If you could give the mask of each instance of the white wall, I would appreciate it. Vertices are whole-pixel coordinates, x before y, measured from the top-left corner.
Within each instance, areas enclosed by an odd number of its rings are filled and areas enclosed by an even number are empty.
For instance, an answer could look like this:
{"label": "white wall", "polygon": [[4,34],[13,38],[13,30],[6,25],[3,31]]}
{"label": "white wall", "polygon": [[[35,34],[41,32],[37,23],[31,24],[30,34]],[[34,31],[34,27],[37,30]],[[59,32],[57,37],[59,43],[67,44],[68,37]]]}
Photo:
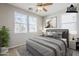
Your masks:
{"label": "white wall", "polygon": [[79,39],[79,4],[77,5],[78,9],[77,21],[77,29],[78,35],[77,36]]}
{"label": "white wall", "polygon": [[10,47],[22,44],[26,42],[26,39],[28,39],[29,35],[28,31],[27,33],[22,33],[18,34],[14,33],[14,23],[15,19],[14,14],[15,11],[18,12],[22,13],[26,15],[31,15],[37,17],[38,21],[37,19],[37,25],[38,23],[37,28],[37,33],[41,33],[40,29],[42,26],[42,17],[39,16],[35,14],[33,14],[22,9],[12,6],[8,4],[0,4],[0,26],[4,26],[3,25],[9,28],[10,32],[10,44],[8,45],[12,46]]}

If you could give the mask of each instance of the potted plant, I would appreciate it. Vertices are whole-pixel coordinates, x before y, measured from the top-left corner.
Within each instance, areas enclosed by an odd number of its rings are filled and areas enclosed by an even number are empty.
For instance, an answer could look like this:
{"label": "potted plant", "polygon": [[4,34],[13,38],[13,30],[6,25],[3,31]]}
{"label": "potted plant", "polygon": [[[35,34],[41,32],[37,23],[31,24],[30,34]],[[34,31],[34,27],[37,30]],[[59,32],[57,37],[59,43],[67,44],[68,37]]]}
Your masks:
{"label": "potted plant", "polygon": [[5,27],[7,26],[2,26],[2,28],[0,28],[0,34],[1,40],[0,38],[1,44],[1,52],[4,53],[8,52],[8,48],[9,44],[8,46],[9,40],[9,32],[8,28]]}

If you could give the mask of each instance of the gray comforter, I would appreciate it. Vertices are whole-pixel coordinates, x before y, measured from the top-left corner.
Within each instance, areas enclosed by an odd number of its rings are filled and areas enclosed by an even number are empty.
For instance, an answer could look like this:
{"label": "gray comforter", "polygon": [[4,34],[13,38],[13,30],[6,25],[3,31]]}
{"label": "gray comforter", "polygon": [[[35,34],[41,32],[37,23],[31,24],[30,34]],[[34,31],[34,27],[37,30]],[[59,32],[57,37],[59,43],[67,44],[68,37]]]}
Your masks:
{"label": "gray comforter", "polygon": [[32,55],[37,56],[65,56],[67,51],[67,49],[66,45],[64,41],[60,39],[56,39],[48,37],[36,36],[31,36],[31,38],[30,38],[26,41],[26,45],[27,51],[29,51]]}

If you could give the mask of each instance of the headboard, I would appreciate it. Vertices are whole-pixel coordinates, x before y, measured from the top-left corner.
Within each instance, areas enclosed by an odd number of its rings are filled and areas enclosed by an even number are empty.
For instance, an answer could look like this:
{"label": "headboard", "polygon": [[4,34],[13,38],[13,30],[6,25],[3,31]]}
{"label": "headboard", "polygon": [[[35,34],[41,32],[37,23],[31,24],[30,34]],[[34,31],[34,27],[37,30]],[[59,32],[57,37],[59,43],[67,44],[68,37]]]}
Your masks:
{"label": "headboard", "polygon": [[46,32],[62,32],[62,38],[68,39],[66,40],[67,42],[67,47],[69,47],[69,30],[67,29],[56,29],[50,28],[46,28]]}

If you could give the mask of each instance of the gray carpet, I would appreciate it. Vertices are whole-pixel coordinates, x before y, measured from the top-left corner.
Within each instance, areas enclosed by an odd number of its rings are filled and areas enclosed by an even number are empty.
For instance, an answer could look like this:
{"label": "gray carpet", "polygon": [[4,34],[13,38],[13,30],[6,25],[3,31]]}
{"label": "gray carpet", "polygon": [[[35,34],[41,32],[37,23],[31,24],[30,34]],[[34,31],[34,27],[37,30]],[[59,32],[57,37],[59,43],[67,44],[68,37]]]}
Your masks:
{"label": "gray carpet", "polygon": [[72,56],[73,52],[73,50],[68,48],[67,49],[67,56]]}
{"label": "gray carpet", "polygon": [[[26,51],[26,46],[24,45],[19,47],[18,46],[17,50],[21,56],[32,56],[32,54],[28,51]],[[73,52],[73,50],[68,48],[67,51],[67,56],[72,56]]]}

